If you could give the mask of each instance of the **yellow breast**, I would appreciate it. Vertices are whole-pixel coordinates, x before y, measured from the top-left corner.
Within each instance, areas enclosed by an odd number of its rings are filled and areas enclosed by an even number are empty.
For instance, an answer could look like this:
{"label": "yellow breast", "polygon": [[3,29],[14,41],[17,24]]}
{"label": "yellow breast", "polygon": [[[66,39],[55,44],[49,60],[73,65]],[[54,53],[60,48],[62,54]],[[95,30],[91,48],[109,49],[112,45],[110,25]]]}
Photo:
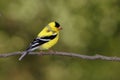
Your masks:
{"label": "yellow breast", "polygon": [[47,42],[40,46],[40,50],[47,50],[53,46],[58,42],[59,34],[55,37],[57,38],[53,38],[55,39],[48,41],[50,42]]}

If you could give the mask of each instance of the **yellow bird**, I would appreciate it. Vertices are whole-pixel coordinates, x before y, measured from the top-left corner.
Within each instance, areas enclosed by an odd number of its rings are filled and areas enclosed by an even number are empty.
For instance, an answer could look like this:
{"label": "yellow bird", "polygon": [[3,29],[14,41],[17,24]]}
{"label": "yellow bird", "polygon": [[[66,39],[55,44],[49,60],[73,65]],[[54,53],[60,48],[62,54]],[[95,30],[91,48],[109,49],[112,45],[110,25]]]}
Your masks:
{"label": "yellow bird", "polygon": [[23,53],[19,59],[19,60],[23,60],[21,59],[30,52],[31,52],[39,48],[41,50],[47,50],[56,44],[59,38],[59,32],[62,28],[58,22],[51,22],[38,34],[37,38],[34,39],[24,53]]}

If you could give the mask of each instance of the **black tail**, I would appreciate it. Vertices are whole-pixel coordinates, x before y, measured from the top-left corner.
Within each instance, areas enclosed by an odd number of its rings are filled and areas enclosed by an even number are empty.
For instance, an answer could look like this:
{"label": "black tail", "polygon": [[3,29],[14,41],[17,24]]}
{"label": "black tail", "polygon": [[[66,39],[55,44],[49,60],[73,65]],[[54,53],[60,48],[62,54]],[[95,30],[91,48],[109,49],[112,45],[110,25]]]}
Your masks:
{"label": "black tail", "polygon": [[23,57],[27,55],[29,52],[30,51],[26,51],[20,56],[19,61],[21,61]]}

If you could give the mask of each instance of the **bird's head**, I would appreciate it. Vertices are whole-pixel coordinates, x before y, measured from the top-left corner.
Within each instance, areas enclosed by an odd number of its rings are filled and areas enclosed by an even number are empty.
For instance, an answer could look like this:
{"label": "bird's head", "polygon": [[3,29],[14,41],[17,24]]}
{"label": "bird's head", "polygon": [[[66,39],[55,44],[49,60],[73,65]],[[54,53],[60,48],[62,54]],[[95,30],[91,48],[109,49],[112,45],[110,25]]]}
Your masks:
{"label": "bird's head", "polygon": [[51,30],[56,32],[62,29],[62,28],[58,22],[51,22],[47,25],[49,26]]}

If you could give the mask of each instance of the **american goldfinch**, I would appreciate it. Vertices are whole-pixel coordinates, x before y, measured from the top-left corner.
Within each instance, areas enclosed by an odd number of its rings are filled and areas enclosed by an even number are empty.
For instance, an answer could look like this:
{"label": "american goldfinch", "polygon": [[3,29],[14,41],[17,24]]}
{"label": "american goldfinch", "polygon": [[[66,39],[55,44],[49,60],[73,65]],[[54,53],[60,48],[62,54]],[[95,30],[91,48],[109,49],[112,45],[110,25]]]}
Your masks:
{"label": "american goldfinch", "polygon": [[51,22],[38,34],[37,38],[34,39],[26,50],[21,56],[19,59],[20,60],[26,55],[30,52],[31,52],[39,48],[41,50],[47,50],[57,43],[57,42],[59,38],[59,32],[62,28],[58,22]]}

